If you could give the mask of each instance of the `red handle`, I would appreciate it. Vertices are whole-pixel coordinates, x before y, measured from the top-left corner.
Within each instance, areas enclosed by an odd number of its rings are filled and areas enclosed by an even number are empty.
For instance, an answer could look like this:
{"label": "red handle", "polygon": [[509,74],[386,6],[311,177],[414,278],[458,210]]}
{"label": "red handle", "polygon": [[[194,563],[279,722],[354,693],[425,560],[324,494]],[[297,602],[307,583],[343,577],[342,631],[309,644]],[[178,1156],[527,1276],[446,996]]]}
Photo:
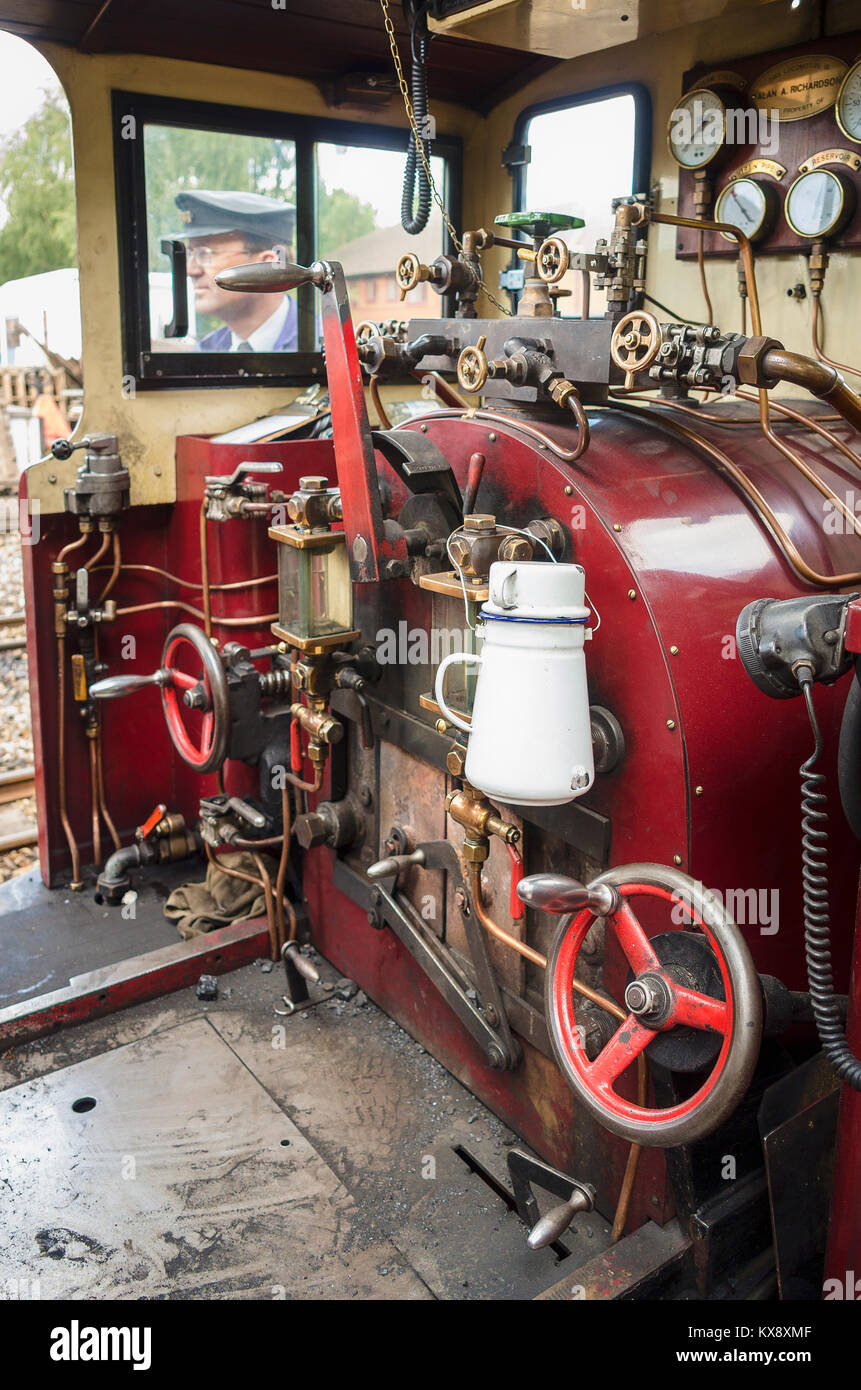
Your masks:
{"label": "red handle", "polygon": [[524,905],[518,895],[517,889],[524,876],[524,869],[522,857],[514,846],[508,844],[507,848],[512,862],[510,886],[510,916],[513,921],[521,921],[524,916]]}

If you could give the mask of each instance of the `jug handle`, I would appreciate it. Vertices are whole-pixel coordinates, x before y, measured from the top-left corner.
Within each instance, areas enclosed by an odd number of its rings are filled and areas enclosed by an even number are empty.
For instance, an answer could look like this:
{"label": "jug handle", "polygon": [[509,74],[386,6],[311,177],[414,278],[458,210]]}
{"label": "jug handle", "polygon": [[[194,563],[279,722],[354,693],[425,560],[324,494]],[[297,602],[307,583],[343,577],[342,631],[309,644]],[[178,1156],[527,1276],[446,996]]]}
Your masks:
{"label": "jug handle", "polygon": [[465,662],[480,663],[482,659],[481,653],[451,653],[443,659],[437,670],[434,689],[436,701],[448,721],[457,728],[467,733],[471,733],[472,725],[453,713],[447,706],[444,696],[444,687],[445,673],[450,666],[458,662]]}

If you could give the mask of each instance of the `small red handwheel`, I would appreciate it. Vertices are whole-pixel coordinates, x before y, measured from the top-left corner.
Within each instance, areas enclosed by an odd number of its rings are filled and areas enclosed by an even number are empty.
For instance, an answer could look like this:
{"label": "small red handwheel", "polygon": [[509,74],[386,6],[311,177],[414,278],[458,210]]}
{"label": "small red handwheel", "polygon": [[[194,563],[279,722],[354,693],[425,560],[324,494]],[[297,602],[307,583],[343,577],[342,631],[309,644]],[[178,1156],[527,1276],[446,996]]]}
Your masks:
{"label": "small red handwheel", "polygon": [[[161,662],[166,677],[161,689],[164,712],[171,740],[184,761],[198,773],[209,773],[220,767],[226,755],[230,723],[228,686],[221,659],[204,632],[190,624],[177,625],[167,636]],[[186,708],[200,710],[199,731],[193,736],[185,724],[182,711]],[[189,663],[189,647],[197,675],[181,670],[180,662]]]}
{"label": "small red handwheel", "polygon": [[[561,920],[547,962],[545,996],[547,1023],[556,1060],[577,1096],[603,1126],[626,1139],[644,1146],[667,1147],[690,1143],[713,1131],[728,1118],[746,1092],[758,1059],[762,1030],[762,1002],[758,977],[745,940],[719,900],[685,874],[659,864],[626,865],[603,874],[589,885],[606,884],[618,893],[617,907],[605,915],[633,974],[624,993],[628,1015],[593,1061],[589,1061],[575,1015],[573,981],[581,946],[599,914],[588,907]],[[623,1074],[659,1035],[681,1028],[707,1032],[720,1038],[719,1051],[703,1084],[688,1099],[662,1109],[642,1107],[620,1095],[614,1087]],[[701,934],[713,953],[721,982],[711,994],[679,982],[677,970],[663,964],[629,902],[638,898],[662,899],[670,906],[684,905],[687,929]]]}

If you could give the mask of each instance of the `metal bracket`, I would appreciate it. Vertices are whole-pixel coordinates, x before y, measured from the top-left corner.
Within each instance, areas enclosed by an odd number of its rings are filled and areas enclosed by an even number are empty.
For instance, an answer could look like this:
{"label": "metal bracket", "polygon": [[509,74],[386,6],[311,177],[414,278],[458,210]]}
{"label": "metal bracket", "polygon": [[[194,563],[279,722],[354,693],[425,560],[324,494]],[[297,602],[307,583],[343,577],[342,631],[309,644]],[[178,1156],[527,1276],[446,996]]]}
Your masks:
{"label": "metal bracket", "polygon": [[[482,1049],[491,1067],[511,1070],[519,1064],[521,1051],[511,1032],[501,991],[496,979],[483,930],[475,915],[457,852],[451,842],[443,840],[419,844],[415,852],[423,854],[423,867],[453,875],[464,896],[461,911],[475,977],[474,983],[457,962],[453,954],[429,929],[409,899],[397,891],[397,869],[389,876],[391,888],[378,879],[372,886],[359,880],[364,891],[359,901],[372,905],[416,961]],[[359,878],[341,861],[336,861],[336,887],[344,889],[344,876]]]}

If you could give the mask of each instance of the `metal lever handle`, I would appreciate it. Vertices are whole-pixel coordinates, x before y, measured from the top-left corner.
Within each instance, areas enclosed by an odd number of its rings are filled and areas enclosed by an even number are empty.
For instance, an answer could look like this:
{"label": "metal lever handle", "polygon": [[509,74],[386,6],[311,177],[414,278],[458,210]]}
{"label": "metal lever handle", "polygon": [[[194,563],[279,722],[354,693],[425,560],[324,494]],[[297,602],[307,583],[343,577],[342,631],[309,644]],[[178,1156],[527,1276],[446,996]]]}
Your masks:
{"label": "metal lever handle", "polygon": [[227,267],[215,275],[215,283],[221,288],[238,292],[273,293],[288,291],[311,283],[322,290],[328,282],[328,268],[318,261],[309,267],[291,263],[280,264],[276,262],[255,262],[246,265]]}
{"label": "metal lever handle", "polygon": [[425,865],[425,852],[421,849],[417,849],[410,854],[397,855],[386,858],[371,865],[366,871],[366,878],[373,880],[380,879],[394,875],[396,876],[406,868],[415,865]]}
{"label": "metal lever handle", "polygon": [[561,1237],[569,1227],[573,1219],[579,1212],[592,1210],[592,1205],[586,1192],[576,1189],[567,1201],[562,1202],[541,1218],[531,1230],[527,1239],[527,1245],[532,1250],[537,1250],[545,1247]]}
{"label": "metal lever handle", "polygon": [[93,683],[89,688],[89,694],[96,699],[110,699],[124,696],[153,685],[160,687],[170,684],[174,672],[166,668],[162,668],[149,675],[130,675],[109,677]]}
{"label": "metal lever handle", "polygon": [[601,914],[614,911],[620,901],[617,891],[605,884],[585,885],[571,878],[554,874],[538,874],[523,878],[516,888],[519,898],[528,906],[546,912],[556,914],[567,913],[587,908]]}
{"label": "metal lever handle", "polygon": [[306,957],[301,954],[298,942],[290,941],[283,946],[281,953],[283,961],[289,959],[299,974],[311,983],[319,983],[321,977],[315,965]]}
{"label": "metal lever handle", "polygon": [[245,822],[255,829],[264,829],[266,825],[266,817],[239,797],[232,796],[227,799],[226,809],[231,809]]}

